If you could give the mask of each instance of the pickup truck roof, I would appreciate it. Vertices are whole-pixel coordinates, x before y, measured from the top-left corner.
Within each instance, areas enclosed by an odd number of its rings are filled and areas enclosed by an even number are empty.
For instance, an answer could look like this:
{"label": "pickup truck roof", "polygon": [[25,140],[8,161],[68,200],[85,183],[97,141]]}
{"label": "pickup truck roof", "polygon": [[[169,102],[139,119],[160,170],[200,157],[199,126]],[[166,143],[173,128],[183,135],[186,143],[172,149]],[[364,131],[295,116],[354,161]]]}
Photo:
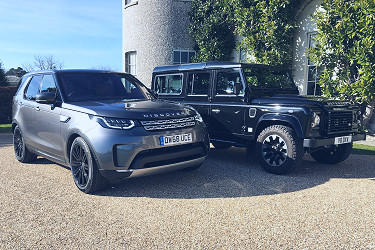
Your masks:
{"label": "pickup truck roof", "polygon": [[175,71],[201,70],[206,69],[216,69],[235,68],[250,67],[265,68],[280,69],[287,70],[286,68],[275,66],[271,66],[259,64],[240,63],[228,62],[203,62],[201,63],[179,64],[175,65],[163,66],[159,66],[154,68],[154,73],[166,72]]}

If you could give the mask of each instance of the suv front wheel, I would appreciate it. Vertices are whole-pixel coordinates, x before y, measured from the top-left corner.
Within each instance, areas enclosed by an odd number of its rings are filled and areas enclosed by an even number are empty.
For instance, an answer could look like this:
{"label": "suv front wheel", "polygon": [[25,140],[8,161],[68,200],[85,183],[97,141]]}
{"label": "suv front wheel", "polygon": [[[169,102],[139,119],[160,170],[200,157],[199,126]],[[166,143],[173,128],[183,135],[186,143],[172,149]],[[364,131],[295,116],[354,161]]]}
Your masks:
{"label": "suv front wheel", "polygon": [[100,174],[95,160],[92,155],[91,151],[88,145],[83,138],[77,137],[73,142],[71,147],[70,154],[70,164],[71,170],[75,184],[78,188],[80,190],[86,193],[91,193],[96,191],[104,187],[107,181]]}
{"label": "suv front wheel", "polygon": [[296,164],[301,160],[304,153],[302,143],[302,139],[298,138],[295,132],[292,128],[282,125],[273,125],[264,129],[259,135],[257,139],[256,149],[256,153],[262,167],[268,172],[275,174],[286,174],[292,172],[295,168]]}

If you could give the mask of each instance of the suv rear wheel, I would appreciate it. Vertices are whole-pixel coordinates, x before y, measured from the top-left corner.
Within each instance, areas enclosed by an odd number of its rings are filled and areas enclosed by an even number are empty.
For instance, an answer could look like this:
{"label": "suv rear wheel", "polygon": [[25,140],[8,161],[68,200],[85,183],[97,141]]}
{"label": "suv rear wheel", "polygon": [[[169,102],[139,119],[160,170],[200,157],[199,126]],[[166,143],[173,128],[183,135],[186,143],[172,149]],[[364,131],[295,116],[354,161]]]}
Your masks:
{"label": "suv rear wheel", "polygon": [[17,160],[23,163],[31,162],[36,160],[37,158],[37,156],[29,151],[24,141],[24,139],[20,129],[18,125],[17,125],[14,130],[13,135],[13,141],[14,149]]}
{"label": "suv rear wheel", "polygon": [[336,164],[341,162],[347,159],[351,153],[353,144],[351,143],[347,143],[349,144],[334,145],[330,145],[321,149],[311,152],[310,154],[317,162],[329,164]]}
{"label": "suv rear wheel", "polygon": [[70,154],[70,165],[74,181],[78,189],[86,193],[91,193],[96,191],[104,187],[106,183],[106,181],[99,172],[96,162],[93,158],[92,154],[88,145],[82,137],[77,137],[73,142],[71,147]]}
{"label": "suv rear wheel", "polygon": [[289,127],[281,125],[274,125],[266,128],[260,133],[257,139],[256,152],[258,158],[263,168],[267,171],[274,174],[286,174],[292,172],[295,168],[296,164],[301,160],[304,152],[302,145],[302,139],[299,139],[293,129]]}

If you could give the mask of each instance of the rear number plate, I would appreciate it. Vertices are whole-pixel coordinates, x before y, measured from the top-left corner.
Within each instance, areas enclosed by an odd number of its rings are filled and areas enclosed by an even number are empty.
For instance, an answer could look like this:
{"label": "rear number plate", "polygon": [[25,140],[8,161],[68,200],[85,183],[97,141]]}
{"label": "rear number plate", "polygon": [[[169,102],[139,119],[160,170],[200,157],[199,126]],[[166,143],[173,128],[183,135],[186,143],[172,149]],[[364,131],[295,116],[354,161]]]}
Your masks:
{"label": "rear number plate", "polygon": [[186,134],[177,135],[167,136],[161,136],[160,139],[160,145],[170,145],[187,143],[192,142],[192,134],[190,133]]}
{"label": "rear number plate", "polygon": [[351,143],[352,141],[352,136],[344,136],[340,137],[335,137],[335,142],[333,143],[337,145],[338,144],[340,144]]}

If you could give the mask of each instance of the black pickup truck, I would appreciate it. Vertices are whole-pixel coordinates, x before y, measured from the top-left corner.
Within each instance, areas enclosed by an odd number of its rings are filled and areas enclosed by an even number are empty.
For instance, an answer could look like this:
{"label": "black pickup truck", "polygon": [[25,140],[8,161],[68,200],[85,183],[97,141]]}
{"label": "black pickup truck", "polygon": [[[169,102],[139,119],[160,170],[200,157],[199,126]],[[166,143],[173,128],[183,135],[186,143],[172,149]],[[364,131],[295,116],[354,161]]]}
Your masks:
{"label": "black pickup truck", "polygon": [[223,62],[209,62],[203,63],[176,65],[157,67],[153,71],[152,89],[160,98],[188,104],[195,108],[202,116],[208,127],[211,142],[215,148],[224,149],[233,146],[242,146],[255,151],[258,159],[266,171],[277,174],[285,174],[291,172],[302,158],[304,153],[310,153],[315,160],[322,163],[335,164],[343,161],[350,155],[353,141],[365,140],[365,135],[359,132],[361,112],[358,106],[346,101],[332,100],[323,97],[307,96],[301,96],[288,70],[283,68],[263,65]]}

